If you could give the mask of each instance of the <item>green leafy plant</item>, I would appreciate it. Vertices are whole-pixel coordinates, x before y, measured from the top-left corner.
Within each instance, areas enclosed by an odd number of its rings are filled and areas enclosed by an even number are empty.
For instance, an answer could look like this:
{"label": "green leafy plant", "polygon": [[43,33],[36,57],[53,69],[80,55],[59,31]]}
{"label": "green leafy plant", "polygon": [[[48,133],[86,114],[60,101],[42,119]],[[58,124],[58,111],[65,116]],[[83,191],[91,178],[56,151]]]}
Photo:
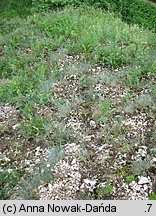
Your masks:
{"label": "green leafy plant", "polygon": [[100,0],[83,0],[85,1],[79,0],[33,0],[33,10],[37,11],[40,10],[45,10],[52,9],[61,8],[67,5],[79,5],[84,3],[84,4],[102,8],[102,9],[114,11],[117,14],[121,16],[123,20],[129,23],[136,24],[143,26],[146,28],[153,29],[155,32],[156,26],[156,20],[155,22],[156,13],[155,9],[151,4],[147,3],[142,0],[131,0],[130,2],[127,0],[121,0],[123,1],[115,0],[108,0],[104,1]]}
{"label": "green leafy plant", "polygon": [[70,5],[76,2],[76,0],[32,0],[33,7],[33,11],[41,10],[54,9],[66,6],[66,5]]}
{"label": "green leafy plant", "polygon": [[138,88],[139,88],[140,83],[141,71],[140,69],[136,68],[134,69],[132,69],[127,72],[126,77],[126,83],[128,87],[133,88],[131,87]]}
{"label": "green leafy plant", "polygon": [[32,116],[30,118],[22,121],[21,124],[21,132],[27,140],[28,139],[33,139],[40,136],[44,134],[45,130],[45,119]]}
{"label": "green leafy plant", "polygon": [[151,200],[156,200],[156,194],[154,193],[150,193],[148,197],[150,201]]}
{"label": "green leafy plant", "polygon": [[0,135],[4,133],[7,129],[4,125],[0,124]]}
{"label": "green leafy plant", "polygon": [[79,79],[79,85],[81,90],[87,89],[91,88],[91,87],[93,83],[92,79],[86,75],[82,75]]}
{"label": "green leafy plant", "polygon": [[9,198],[13,192],[13,190],[17,183],[20,177],[20,175],[18,171],[14,170],[10,170],[6,171],[5,170],[0,172],[0,200],[4,200]]}
{"label": "green leafy plant", "polygon": [[50,145],[61,146],[69,142],[69,141],[71,142],[74,138],[73,134],[73,130],[69,128],[65,128],[64,124],[60,122],[56,121],[51,121],[47,123],[45,130],[46,130],[45,133],[46,138],[49,140]]}
{"label": "green leafy plant", "polygon": [[131,96],[131,92],[130,89],[126,89],[124,93],[124,97],[122,98],[124,98],[124,102],[127,104],[128,104],[130,96]]}
{"label": "green leafy plant", "polygon": [[122,147],[124,151],[129,152],[131,149],[131,145],[126,143],[127,144],[123,144]]}
{"label": "green leafy plant", "polygon": [[33,172],[23,176],[20,180],[20,181],[14,189],[14,193],[16,194],[17,198],[30,200],[39,199],[39,190],[38,188],[40,185],[45,186],[49,183],[53,183],[55,180],[53,174],[51,170],[54,166],[58,160],[58,159],[62,157],[63,153],[63,152],[60,148],[60,146],[57,146],[53,148],[48,148],[46,152],[45,153],[45,158],[39,162]]}
{"label": "green leafy plant", "polygon": [[129,183],[130,183],[135,180],[135,177],[132,175],[128,175],[130,176],[126,176],[126,182]]}
{"label": "green leafy plant", "polygon": [[102,115],[105,116],[111,113],[110,106],[110,101],[111,100],[107,99],[102,102],[101,111]]}
{"label": "green leafy plant", "polygon": [[131,59],[126,50],[122,50],[121,48],[116,45],[112,43],[111,45],[99,47],[98,46],[92,51],[92,55],[95,62],[96,60],[96,63],[101,64],[108,67],[115,68],[121,67],[122,65],[129,64]]}
{"label": "green leafy plant", "polygon": [[0,5],[0,18],[11,18],[15,17],[14,18],[19,16],[21,17],[25,17],[31,14],[31,10],[30,12],[31,6],[31,0],[26,0],[28,1],[23,0],[17,1],[19,0],[1,0]]}
{"label": "green leafy plant", "polygon": [[141,95],[136,99],[135,103],[135,107],[140,109],[144,109],[148,107],[151,107],[153,103],[152,99],[150,95],[144,94],[145,95]]}
{"label": "green leafy plant", "polygon": [[113,187],[112,189],[111,183],[111,179],[107,179],[106,184],[104,188],[97,188],[96,190],[97,198],[100,199],[105,197],[109,197],[107,196],[110,195],[112,191]]}
{"label": "green leafy plant", "polygon": [[148,170],[150,166],[150,161],[146,159],[147,160],[141,160],[133,162],[133,164],[131,166],[130,170],[133,175],[146,175],[146,173]]}
{"label": "green leafy plant", "polygon": [[154,77],[156,74],[156,60],[152,60],[154,61],[147,62],[143,67],[142,70],[142,74],[145,76],[149,76]]}
{"label": "green leafy plant", "polygon": [[106,194],[110,194],[112,190],[112,186],[110,185],[106,185],[104,189],[104,193]]}
{"label": "green leafy plant", "polygon": [[108,117],[112,112],[110,105],[110,101],[111,100],[107,99],[102,102],[101,103],[99,107],[93,115],[97,120],[99,122],[103,123],[107,122],[108,118]]}
{"label": "green leafy plant", "polygon": [[105,83],[103,84],[108,85],[112,83],[113,82],[115,82],[116,83],[118,79],[118,78],[114,76],[109,73],[103,72],[104,73],[100,73],[99,78],[99,82],[101,83]]}

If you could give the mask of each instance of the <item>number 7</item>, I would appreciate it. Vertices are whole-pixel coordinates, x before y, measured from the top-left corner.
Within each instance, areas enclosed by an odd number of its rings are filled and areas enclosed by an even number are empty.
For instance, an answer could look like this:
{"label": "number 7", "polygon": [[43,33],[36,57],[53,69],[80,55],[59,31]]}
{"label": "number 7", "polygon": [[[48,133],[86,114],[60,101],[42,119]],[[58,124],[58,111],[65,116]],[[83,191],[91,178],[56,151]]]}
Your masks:
{"label": "number 7", "polygon": [[149,213],[152,206],[152,204],[147,204],[147,206],[149,206],[148,211]]}

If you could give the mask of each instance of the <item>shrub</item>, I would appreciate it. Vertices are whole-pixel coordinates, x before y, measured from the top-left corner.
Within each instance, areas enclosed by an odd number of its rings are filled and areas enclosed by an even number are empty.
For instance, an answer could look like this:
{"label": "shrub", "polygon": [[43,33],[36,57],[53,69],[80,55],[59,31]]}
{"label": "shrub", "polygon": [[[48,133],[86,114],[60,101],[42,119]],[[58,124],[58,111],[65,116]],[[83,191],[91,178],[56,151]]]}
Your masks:
{"label": "shrub", "polygon": [[155,16],[156,18],[156,12],[155,8],[151,5],[141,0],[131,0],[130,2],[127,0],[123,0],[125,1],[119,1],[121,5],[121,12],[123,20],[129,23],[136,24],[140,24],[138,25],[143,26],[146,28],[153,29],[155,32],[156,30],[156,21]]}
{"label": "shrub", "polygon": [[156,59],[155,61],[147,62],[146,63],[144,67],[142,69],[142,73],[143,75],[152,76],[154,77],[156,73]]}
{"label": "shrub", "polygon": [[25,138],[28,139],[33,139],[40,136],[41,135],[43,135],[45,131],[45,120],[41,118],[33,117],[33,115],[30,119],[24,120],[23,121],[21,124],[22,128],[22,132]]}
{"label": "shrub", "polygon": [[55,9],[60,7],[64,7],[64,6],[76,3],[77,0],[32,0],[33,9],[36,11],[38,10],[42,10]]}
{"label": "shrub", "polygon": [[156,32],[156,18],[155,20],[156,14],[156,10],[151,4],[147,3],[142,0],[130,0],[132,1],[126,0],[105,0],[107,1],[99,0],[83,0],[85,1],[79,0],[32,0],[33,8],[36,12],[39,10],[46,10],[51,9],[62,8],[67,5],[74,5],[74,6],[83,4],[90,5],[94,5],[95,7],[99,7],[103,9],[113,11],[116,13],[121,15],[122,19],[130,24],[137,24],[146,28],[155,30]]}
{"label": "shrub", "polygon": [[141,70],[138,68],[133,68],[129,70],[126,75],[126,83],[128,87],[133,88],[138,88],[140,83],[141,74]]}
{"label": "shrub", "polygon": [[104,47],[96,47],[92,53],[92,54],[94,57],[94,61],[99,64],[103,64],[109,67],[117,68],[123,65],[130,63],[130,56],[128,52],[126,54],[126,48],[124,51],[115,45],[112,44]]}
{"label": "shrub", "polygon": [[33,0],[19,0],[21,1],[17,0],[1,0],[0,3],[0,19],[1,17],[4,18],[8,18],[6,19],[10,18],[17,17],[15,16],[25,17],[30,14],[31,2]]}
{"label": "shrub", "polygon": [[144,27],[150,29],[154,29],[152,30],[156,31],[156,18],[155,20],[156,14],[156,10],[151,4],[147,3],[142,0],[130,0],[132,1],[126,0],[106,0],[108,1],[97,0],[95,1],[89,0],[86,1],[93,4],[94,1],[94,4],[99,6],[107,10],[110,9],[120,14],[121,14],[123,20],[129,23],[130,24],[137,24]]}

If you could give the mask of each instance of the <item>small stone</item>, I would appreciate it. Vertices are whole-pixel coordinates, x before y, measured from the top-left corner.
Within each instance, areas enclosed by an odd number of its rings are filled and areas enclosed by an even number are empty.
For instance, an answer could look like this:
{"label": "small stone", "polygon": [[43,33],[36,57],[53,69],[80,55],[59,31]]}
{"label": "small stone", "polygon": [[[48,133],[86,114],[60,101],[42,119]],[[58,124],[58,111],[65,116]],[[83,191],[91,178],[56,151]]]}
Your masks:
{"label": "small stone", "polygon": [[141,187],[140,185],[136,184],[135,186],[134,184],[134,188],[136,191],[140,191]]}
{"label": "small stone", "polygon": [[94,180],[84,179],[84,182],[88,189],[91,191],[94,189],[97,182],[98,181]]}
{"label": "small stone", "polygon": [[134,186],[136,182],[134,181],[132,181],[129,185],[130,187],[134,187]]}
{"label": "small stone", "polygon": [[30,165],[30,161],[26,161],[26,165]]}
{"label": "small stone", "polygon": [[14,130],[20,125],[18,124],[12,126],[13,130]]}
{"label": "small stone", "polygon": [[90,122],[90,126],[95,128],[96,126],[96,125],[95,121],[91,120]]}
{"label": "small stone", "polygon": [[139,185],[148,184],[149,184],[149,179],[146,177],[141,176],[138,183]]}
{"label": "small stone", "polygon": [[156,158],[153,158],[152,160],[155,164],[156,162]]}
{"label": "small stone", "polygon": [[36,151],[39,151],[40,150],[40,146],[38,146],[37,148],[36,146]]}
{"label": "small stone", "polygon": [[148,190],[148,185],[144,184],[146,185],[143,185],[144,191]]}
{"label": "small stone", "polygon": [[8,172],[9,173],[13,172],[13,169],[9,169],[7,170]]}

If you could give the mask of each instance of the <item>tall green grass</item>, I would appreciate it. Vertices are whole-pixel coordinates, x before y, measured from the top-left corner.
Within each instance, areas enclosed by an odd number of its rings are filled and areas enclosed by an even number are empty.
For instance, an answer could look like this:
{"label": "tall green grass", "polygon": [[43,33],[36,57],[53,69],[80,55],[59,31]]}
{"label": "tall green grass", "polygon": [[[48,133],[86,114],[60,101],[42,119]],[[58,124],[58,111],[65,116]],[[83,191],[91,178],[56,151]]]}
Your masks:
{"label": "tall green grass", "polygon": [[17,17],[25,17],[31,13],[30,8],[31,8],[32,0],[19,0],[21,1],[17,0],[1,0],[0,3],[0,19],[5,18],[9,19]]}
{"label": "tall green grass", "polygon": [[126,0],[104,0],[106,1],[100,0],[83,0],[85,1],[79,0],[34,0],[32,1],[33,5],[34,11],[54,9],[61,8],[65,7],[67,5],[71,5],[71,4],[75,6],[82,5],[82,4],[87,5],[95,6],[97,8],[101,8],[106,10],[113,11],[117,14],[122,17],[123,20],[130,24],[137,24],[146,28],[156,31],[156,8],[151,5],[143,0],[130,0],[132,1]]}

